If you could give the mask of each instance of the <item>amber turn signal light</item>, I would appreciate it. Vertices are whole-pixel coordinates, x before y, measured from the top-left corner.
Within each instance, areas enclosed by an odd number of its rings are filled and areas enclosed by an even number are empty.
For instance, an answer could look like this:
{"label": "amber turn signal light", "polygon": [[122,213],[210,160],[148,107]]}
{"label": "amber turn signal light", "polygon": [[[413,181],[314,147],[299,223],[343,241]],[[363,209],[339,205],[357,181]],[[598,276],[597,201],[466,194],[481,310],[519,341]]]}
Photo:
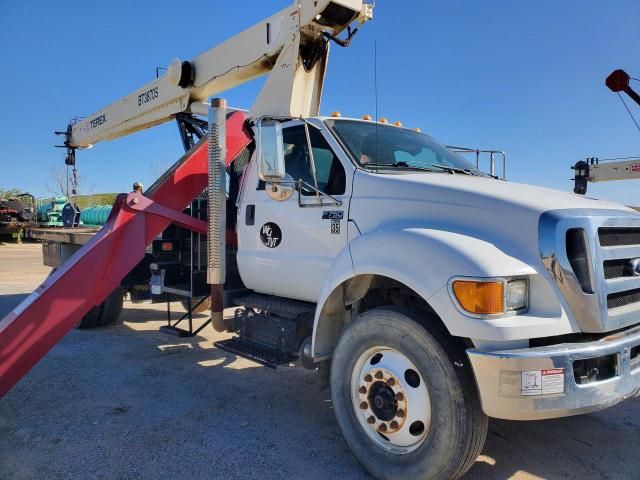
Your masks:
{"label": "amber turn signal light", "polygon": [[499,281],[489,281],[455,280],[452,285],[452,290],[461,307],[468,312],[477,315],[490,315],[503,314],[505,310],[504,303],[504,283]]}

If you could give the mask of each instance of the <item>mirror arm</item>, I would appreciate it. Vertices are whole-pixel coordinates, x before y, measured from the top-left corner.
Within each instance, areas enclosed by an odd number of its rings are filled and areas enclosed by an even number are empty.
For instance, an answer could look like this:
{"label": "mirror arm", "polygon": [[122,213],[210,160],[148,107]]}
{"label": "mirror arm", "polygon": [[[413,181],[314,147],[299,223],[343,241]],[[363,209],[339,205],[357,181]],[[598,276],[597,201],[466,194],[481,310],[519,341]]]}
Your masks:
{"label": "mirror arm", "polygon": [[308,124],[307,120],[303,119],[304,123],[305,133],[307,145],[313,178],[318,204],[321,205],[322,203],[319,192],[317,182],[317,178],[315,162],[311,142]]}
{"label": "mirror arm", "polygon": [[[318,207],[329,206],[333,206],[342,207],[342,201],[326,193],[321,191],[313,186],[304,181],[300,179],[294,182],[298,187],[298,201],[299,207],[304,208],[316,206]],[[319,203],[316,205],[306,204],[302,202],[302,186],[304,186],[316,193],[319,200]],[[322,201],[320,196],[326,197],[330,199],[335,203],[332,204],[324,204]]]}

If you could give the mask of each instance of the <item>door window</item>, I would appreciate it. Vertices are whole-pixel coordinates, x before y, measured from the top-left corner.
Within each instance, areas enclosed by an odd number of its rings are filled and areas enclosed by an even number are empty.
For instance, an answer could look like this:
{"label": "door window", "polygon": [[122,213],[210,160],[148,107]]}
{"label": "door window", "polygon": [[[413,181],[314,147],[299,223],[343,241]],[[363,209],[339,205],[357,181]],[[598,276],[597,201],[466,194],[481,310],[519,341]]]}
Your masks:
{"label": "door window", "polygon": [[[346,176],[344,168],[320,131],[313,127],[309,127],[309,134],[316,175],[317,187],[321,192],[331,195],[340,195],[345,193],[346,183]],[[283,129],[283,138],[286,172],[295,180],[301,180],[311,186],[315,186],[311,156],[309,154],[304,124]],[[314,191],[302,186],[302,195],[315,195]]]}

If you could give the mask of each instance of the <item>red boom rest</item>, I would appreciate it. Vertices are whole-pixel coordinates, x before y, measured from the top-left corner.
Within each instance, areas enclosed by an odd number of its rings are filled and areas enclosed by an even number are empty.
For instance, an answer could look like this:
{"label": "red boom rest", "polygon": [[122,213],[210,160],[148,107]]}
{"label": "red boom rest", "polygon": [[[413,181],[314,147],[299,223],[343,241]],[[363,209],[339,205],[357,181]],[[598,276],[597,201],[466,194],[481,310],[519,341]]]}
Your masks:
{"label": "red boom rest", "polygon": [[[120,194],[116,200],[107,223],[94,237],[51,275],[26,299],[0,321],[0,397],[7,393],[91,308],[102,303],[119,285],[121,281],[144,257],[147,245],[172,223],[206,232],[205,223],[182,214],[183,209],[207,187],[207,141],[202,141],[184,156],[149,189],[144,197],[137,198],[140,194]],[[226,139],[227,151],[226,160],[228,166],[252,140],[252,135],[246,123],[246,114],[236,111],[227,116]]]}

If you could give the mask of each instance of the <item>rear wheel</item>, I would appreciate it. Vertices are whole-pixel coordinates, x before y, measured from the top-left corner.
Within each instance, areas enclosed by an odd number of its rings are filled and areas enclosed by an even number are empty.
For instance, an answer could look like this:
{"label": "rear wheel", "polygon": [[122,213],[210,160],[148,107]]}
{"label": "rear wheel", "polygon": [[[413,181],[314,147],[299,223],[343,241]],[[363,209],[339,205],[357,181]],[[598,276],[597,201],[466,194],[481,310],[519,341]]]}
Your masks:
{"label": "rear wheel", "polygon": [[121,313],[123,309],[124,293],[122,289],[119,286],[102,304],[98,321],[98,325],[103,326],[114,324],[120,320]]}
{"label": "rear wheel", "polygon": [[77,328],[84,329],[94,328],[100,326],[104,326],[117,323],[120,319],[120,317],[123,307],[123,291],[119,286],[102,304],[93,307],[88,313],[84,315],[80,322],[78,323]]}
{"label": "rear wheel", "polygon": [[89,312],[82,317],[81,321],[77,324],[77,328],[81,329],[85,329],[94,328],[99,325],[99,320],[102,307],[103,306],[99,305],[93,307]]}
{"label": "rear wheel", "polygon": [[[124,292],[121,287],[117,287],[112,293],[102,304],[95,306],[86,314],[82,318],[75,327],[79,329],[87,329],[113,324],[118,322],[123,308],[124,296]],[[54,266],[48,274],[49,277],[58,269]]]}
{"label": "rear wheel", "polygon": [[370,310],[361,315],[345,329],[334,351],[331,375],[332,398],[335,414],[346,441],[360,462],[376,477],[382,479],[402,479],[459,478],[470,468],[482,449],[486,435],[488,421],[481,409],[476,386],[463,349],[457,347],[446,334],[426,331],[418,322],[414,314],[386,307]]}

